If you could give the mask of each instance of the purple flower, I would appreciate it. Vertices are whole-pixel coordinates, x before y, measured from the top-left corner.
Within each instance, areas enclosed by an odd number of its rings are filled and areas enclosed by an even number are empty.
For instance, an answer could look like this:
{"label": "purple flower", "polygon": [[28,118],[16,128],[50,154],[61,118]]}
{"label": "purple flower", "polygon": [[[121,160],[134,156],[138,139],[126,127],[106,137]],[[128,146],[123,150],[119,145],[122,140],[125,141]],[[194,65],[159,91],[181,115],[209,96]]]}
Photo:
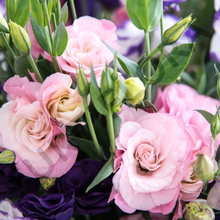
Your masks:
{"label": "purple flower", "polygon": [[104,163],[100,162],[90,159],[85,159],[75,163],[71,170],[69,171],[62,177],[57,179],[56,184],[48,190],[48,193],[64,193],[70,189],[73,189],[75,192],[75,211],[79,214],[88,215],[92,214],[96,214],[106,212],[110,210],[110,206],[107,201],[109,197],[112,185],[112,181],[110,177],[104,180],[92,189],[87,193],[85,193],[86,189],[93,180],[104,164]]}
{"label": "purple flower", "polygon": [[167,11],[171,8],[173,8],[175,11],[179,11],[180,10],[179,5],[179,3],[184,1],[186,0],[163,0],[163,8],[166,12]]}
{"label": "purple flower", "polygon": [[15,203],[15,206],[22,212],[25,217],[28,217],[38,219],[53,220],[57,220],[61,219],[64,220],[68,220],[72,217],[73,213],[74,197],[74,190],[71,189],[69,190],[63,194],[58,194],[48,195],[44,194],[39,197],[38,197],[33,194],[28,194],[23,198],[19,200]]}
{"label": "purple flower", "polygon": [[17,171],[14,163],[12,164],[1,164],[0,167],[0,199],[3,199],[13,197],[21,197],[28,193],[37,193],[37,192],[39,188],[39,180],[37,179],[30,178],[23,175]]}
{"label": "purple flower", "polygon": [[0,11],[3,16],[6,15],[5,2],[5,0],[0,0]]}

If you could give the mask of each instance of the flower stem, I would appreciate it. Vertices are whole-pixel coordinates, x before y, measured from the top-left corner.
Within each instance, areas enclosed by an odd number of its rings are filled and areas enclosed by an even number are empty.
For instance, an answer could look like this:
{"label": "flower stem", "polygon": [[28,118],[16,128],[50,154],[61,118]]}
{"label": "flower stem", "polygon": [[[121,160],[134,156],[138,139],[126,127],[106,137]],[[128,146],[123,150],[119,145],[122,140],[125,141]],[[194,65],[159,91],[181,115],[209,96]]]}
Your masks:
{"label": "flower stem", "polygon": [[102,160],[102,155],[99,145],[95,132],[91,118],[89,110],[87,101],[87,97],[85,97],[87,96],[83,97],[83,103],[85,111],[85,113],[87,121],[89,128],[94,144],[99,155]]}
{"label": "flower stem", "polygon": [[111,108],[110,104],[107,104],[107,112],[108,110],[107,119],[107,125],[108,131],[110,142],[110,151],[112,155],[115,153],[115,140],[114,129],[113,120]]}
{"label": "flower stem", "polygon": [[1,36],[3,40],[6,47],[6,48],[10,54],[14,61],[15,58],[15,55],[13,51],[8,43],[8,42],[4,34],[2,33],[1,32]]}
{"label": "flower stem", "polygon": [[54,64],[55,70],[56,72],[60,72],[60,69],[57,61],[56,56],[51,56]]}
{"label": "flower stem", "polygon": [[30,53],[28,55],[27,53],[27,58],[36,75],[36,77],[38,81],[38,82],[43,83],[43,80],[39,71],[37,67],[33,58]]}
{"label": "flower stem", "polygon": [[55,15],[56,14],[52,13],[52,21],[54,33],[56,31],[56,27],[57,27]]}
{"label": "flower stem", "polygon": [[74,21],[76,18],[77,20],[77,16],[75,8],[74,1],[72,0],[70,0],[71,7]]}
{"label": "flower stem", "polygon": [[[146,54],[147,58],[150,54],[150,43],[149,32],[147,32],[149,31],[145,32],[145,40]],[[146,64],[146,75],[147,81],[149,81],[151,77],[151,65],[150,58]],[[151,84],[148,84],[146,90],[146,97],[151,103]]]}

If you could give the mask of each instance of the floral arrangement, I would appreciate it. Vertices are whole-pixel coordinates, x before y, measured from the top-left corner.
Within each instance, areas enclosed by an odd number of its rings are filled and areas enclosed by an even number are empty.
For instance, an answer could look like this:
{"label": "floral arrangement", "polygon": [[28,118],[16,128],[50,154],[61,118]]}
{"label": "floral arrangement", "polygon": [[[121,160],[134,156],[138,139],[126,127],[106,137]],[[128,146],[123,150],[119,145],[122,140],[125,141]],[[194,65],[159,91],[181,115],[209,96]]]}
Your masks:
{"label": "floral arrangement", "polygon": [[[0,31],[1,71],[0,102],[0,219],[48,219],[52,220],[87,219],[153,220],[162,219],[208,220],[220,219],[220,150],[220,114],[219,109],[220,83],[220,74],[218,70],[219,52],[218,40],[219,18],[219,0],[215,1],[215,17],[213,25],[216,32],[213,36],[210,48],[210,58],[207,58],[207,51],[203,52],[198,35],[211,36],[202,28],[200,32],[193,15],[189,13],[181,19],[177,16],[181,13],[181,4],[188,3],[183,0],[139,0],[115,1],[99,0],[94,1],[24,0],[7,0],[1,2]],[[201,5],[204,11],[208,6]],[[195,60],[198,56],[202,63]],[[213,15],[214,5],[212,1]]]}

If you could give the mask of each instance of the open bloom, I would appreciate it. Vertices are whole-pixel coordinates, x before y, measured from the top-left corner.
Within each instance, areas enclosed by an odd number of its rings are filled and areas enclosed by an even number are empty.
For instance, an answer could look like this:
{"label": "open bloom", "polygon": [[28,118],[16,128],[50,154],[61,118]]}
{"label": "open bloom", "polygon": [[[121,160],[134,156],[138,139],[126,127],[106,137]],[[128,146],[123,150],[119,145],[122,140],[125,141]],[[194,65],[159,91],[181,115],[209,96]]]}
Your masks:
{"label": "open bloom", "polygon": [[191,160],[191,152],[194,146],[191,138],[186,131],[182,119],[168,114],[161,113],[151,114],[139,109],[137,111],[133,108],[122,109],[120,116],[122,120],[120,132],[115,142],[117,148],[114,163],[114,167],[116,172],[113,178],[113,186],[109,201],[115,198],[115,202],[124,212],[133,213],[136,209],[143,210],[148,210],[151,212],[166,214],[170,213],[175,206],[181,187],[181,182],[185,176],[186,170]]}
{"label": "open bloom", "polygon": [[59,73],[55,73],[46,78],[42,85],[40,89],[38,98],[42,103],[45,110],[50,116],[54,120],[58,122],[64,124],[73,126],[79,123],[74,122],[81,117],[84,113],[84,109],[82,97],[78,94],[77,90],[71,89],[70,87],[72,84],[72,80],[70,76],[65,74]]}
{"label": "open bloom", "polygon": [[85,16],[79,18],[75,20],[73,25],[66,27],[68,34],[68,43],[66,48],[62,56],[58,58],[58,61],[60,68],[70,74],[74,79],[78,72],[79,64],[83,69],[88,80],[90,79],[90,68],[92,64],[97,77],[100,77],[106,63],[110,63],[113,59],[113,53],[104,45],[103,41],[117,50],[118,46],[116,42],[117,38],[115,33],[116,27],[112,22],[104,19],[100,20],[89,16]]}

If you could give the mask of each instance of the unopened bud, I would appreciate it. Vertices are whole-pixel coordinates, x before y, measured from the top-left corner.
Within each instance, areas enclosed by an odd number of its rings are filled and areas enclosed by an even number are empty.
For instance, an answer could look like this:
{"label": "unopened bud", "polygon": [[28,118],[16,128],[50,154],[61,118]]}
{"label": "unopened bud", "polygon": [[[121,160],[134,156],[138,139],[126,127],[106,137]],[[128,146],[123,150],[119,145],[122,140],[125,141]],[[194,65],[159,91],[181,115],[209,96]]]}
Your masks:
{"label": "unopened bud", "polygon": [[45,190],[47,190],[52,186],[55,184],[56,178],[48,177],[40,177],[40,182],[42,186]]}
{"label": "unopened bud", "polygon": [[145,88],[143,82],[137,77],[132,77],[127,79],[126,79],[125,83],[126,83],[127,92],[126,93],[126,97],[127,97],[129,102],[133,105],[135,105],[142,101],[144,97],[145,93]]}
{"label": "unopened bud", "polygon": [[199,154],[195,162],[194,167],[193,166],[195,176],[199,178],[201,181],[206,182],[207,182],[213,179],[215,173],[214,164],[212,160],[208,155],[204,154]]}
{"label": "unopened bud", "polygon": [[14,152],[13,152],[10,150],[4,150],[4,151],[0,153],[0,164],[9,164],[13,163],[15,159],[15,155]]}
{"label": "unopened bud", "polygon": [[[0,24],[7,28],[8,30],[8,26],[6,21],[2,15],[0,11]],[[5,48],[5,44],[2,38],[2,36],[0,36],[0,47]],[[9,34],[5,34],[5,37],[8,43],[9,43],[10,39],[10,35]]]}
{"label": "unopened bud", "polygon": [[106,102],[109,103],[113,100],[110,100],[114,97],[112,97],[113,89],[113,83],[110,73],[111,75],[111,71],[110,68],[106,68],[105,72],[104,70],[101,77],[101,92]]}
{"label": "unopened bud", "polygon": [[14,43],[17,48],[18,49],[19,49],[24,53],[29,53],[31,48],[31,42],[28,34],[24,28],[19,25],[15,23],[10,20],[9,25],[12,38],[12,39]]}
{"label": "unopened bud", "polygon": [[186,220],[213,220],[215,219],[215,215],[213,210],[208,204],[206,200],[202,199],[196,199],[196,200],[189,202],[191,203],[186,204],[186,206],[183,211],[184,212],[185,212],[184,216]]}
{"label": "unopened bud", "polygon": [[78,93],[81,95],[79,96],[86,97],[89,93],[89,86],[88,81],[83,70],[84,69],[79,68],[79,72],[77,78],[77,87]]}
{"label": "unopened bud", "polygon": [[178,22],[170,28],[169,29],[165,31],[164,36],[164,44],[169,45],[175,43],[182,35],[188,27],[190,24],[192,20],[192,15],[190,15]]}
{"label": "unopened bud", "polygon": [[211,124],[211,132],[214,139],[216,140],[217,135],[220,133],[220,116],[219,109],[218,109],[215,115]]}

